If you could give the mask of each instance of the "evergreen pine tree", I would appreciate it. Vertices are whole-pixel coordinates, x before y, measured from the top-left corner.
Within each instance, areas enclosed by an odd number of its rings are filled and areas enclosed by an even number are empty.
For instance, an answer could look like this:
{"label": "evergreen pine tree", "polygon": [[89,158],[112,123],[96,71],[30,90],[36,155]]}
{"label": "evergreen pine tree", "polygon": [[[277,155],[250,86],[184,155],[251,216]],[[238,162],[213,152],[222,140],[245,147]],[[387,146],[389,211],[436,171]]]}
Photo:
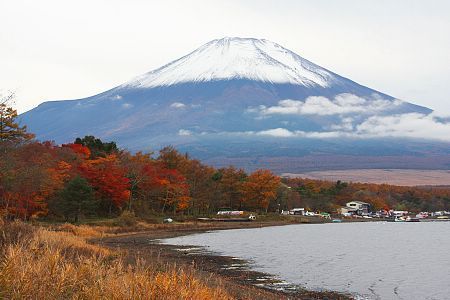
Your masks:
{"label": "evergreen pine tree", "polygon": [[54,213],[64,216],[67,221],[73,218],[74,222],[78,222],[80,216],[94,213],[98,207],[98,201],[95,199],[94,190],[89,184],[87,180],[79,176],[78,176],[68,182],[65,187],[52,202],[49,208]]}

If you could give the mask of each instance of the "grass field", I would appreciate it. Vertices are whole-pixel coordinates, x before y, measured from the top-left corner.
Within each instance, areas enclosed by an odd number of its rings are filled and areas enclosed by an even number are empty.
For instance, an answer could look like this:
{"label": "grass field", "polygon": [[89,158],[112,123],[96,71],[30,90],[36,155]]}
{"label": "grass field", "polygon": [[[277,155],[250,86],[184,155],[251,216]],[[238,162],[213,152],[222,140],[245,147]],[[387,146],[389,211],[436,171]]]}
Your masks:
{"label": "grass field", "polygon": [[393,185],[406,186],[422,186],[435,185],[439,186],[450,185],[450,170],[419,170],[397,169],[356,169],[354,170],[341,170],[319,171],[306,172],[297,174],[289,173],[282,174],[283,176],[307,178],[321,180],[337,181],[338,180],[349,182],[357,182],[381,184],[385,183]]}

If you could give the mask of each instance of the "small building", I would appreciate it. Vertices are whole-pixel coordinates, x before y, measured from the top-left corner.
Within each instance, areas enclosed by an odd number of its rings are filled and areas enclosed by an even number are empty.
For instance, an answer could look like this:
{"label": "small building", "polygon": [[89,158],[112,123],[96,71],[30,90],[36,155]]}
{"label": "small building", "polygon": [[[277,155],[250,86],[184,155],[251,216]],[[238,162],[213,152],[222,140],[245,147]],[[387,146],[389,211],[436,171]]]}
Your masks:
{"label": "small building", "polygon": [[390,214],[395,217],[400,217],[408,215],[409,212],[407,211],[391,211]]}
{"label": "small building", "polygon": [[347,207],[342,207],[338,209],[338,213],[345,216],[351,216],[349,215],[357,214],[358,209],[357,208]]}
{"label": "small building", "polygon": [[217,215],[243,215],[244,213],[244,211],[239,211],[225,210],[221,210],[217,212]]}
{"label": "small building", "polygon": [[294,215],[305,215],[305,209],[303,208],[294,208],[290,210],[289,213],[289,214]]}
{"label": "small building", "polygon": [[370,212],[371,208],[370,204],[365,202],[359,201],[353,201],[346,203],[346,207],[352,208],[357,210],[357,214],[361,215],[362,214],[366,214]]}

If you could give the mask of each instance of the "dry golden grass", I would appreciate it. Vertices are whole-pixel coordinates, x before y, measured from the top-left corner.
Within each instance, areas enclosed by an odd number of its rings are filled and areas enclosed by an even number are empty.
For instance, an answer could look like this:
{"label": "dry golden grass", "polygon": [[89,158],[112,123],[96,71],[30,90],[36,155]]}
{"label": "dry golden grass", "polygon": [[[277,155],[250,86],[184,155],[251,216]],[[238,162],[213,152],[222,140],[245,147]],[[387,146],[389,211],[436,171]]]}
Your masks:
{"label": "dry golden grass", "polygon": [[69,223],[65,223],[56,227],[56,230],[61,231],[69,232],[76,236],[88,238],[92,238],[101,237],[110,234],[115,229],[110,227],[104,226],[98,226],[78,225],[74,225]]}
{"label": "dry golden grass", "polygon": [[198,229],[211,227],[210,223],[187,222],[167,224],[155,223],[148,223],[141,221],[136,221],[135,224],[128,226],[101,226],[97,225],[93,226],[89,225],[74,225],[70,223],[66,223],[58,225],[51,226],[51,230],[68,232],[76,236],[87,238],[99,238],[109,236],[116,234],[125,233],[159,230],[171,230],[175,231],[194,228]]}
{"label": "dry golden grass", "polygon": [[9,223],[0,221],[0,298],[11,299],[230,299],[231,297],[221,287],[211,287],[193,272],[167,266],[162,270],[153,268],[151,264],[140,261],[133,266],[125,265],[121,256],[111,250],[94,245],[89,244],[83,236],[98,236],[102,231],[98,229],[91,229],[86,226],[77,228],[64,224],[65,231],[53,231],[46,229],[33,227],[27,224],[16,222]]}

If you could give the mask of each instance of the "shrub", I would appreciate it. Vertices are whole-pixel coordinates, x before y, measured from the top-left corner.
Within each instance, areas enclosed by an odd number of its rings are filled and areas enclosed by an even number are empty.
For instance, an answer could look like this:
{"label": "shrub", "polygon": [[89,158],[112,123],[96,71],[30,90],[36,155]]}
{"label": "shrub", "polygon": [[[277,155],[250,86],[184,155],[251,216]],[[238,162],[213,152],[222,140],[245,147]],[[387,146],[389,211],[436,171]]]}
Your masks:
{"label": "shrub", "polygon": [[116,225],[121,226],[133,226],[137,224],[137,219],[134,213],[135,212],[133,212],[126,210],[124,211],[123,211],[121,215],[117,218]]}

